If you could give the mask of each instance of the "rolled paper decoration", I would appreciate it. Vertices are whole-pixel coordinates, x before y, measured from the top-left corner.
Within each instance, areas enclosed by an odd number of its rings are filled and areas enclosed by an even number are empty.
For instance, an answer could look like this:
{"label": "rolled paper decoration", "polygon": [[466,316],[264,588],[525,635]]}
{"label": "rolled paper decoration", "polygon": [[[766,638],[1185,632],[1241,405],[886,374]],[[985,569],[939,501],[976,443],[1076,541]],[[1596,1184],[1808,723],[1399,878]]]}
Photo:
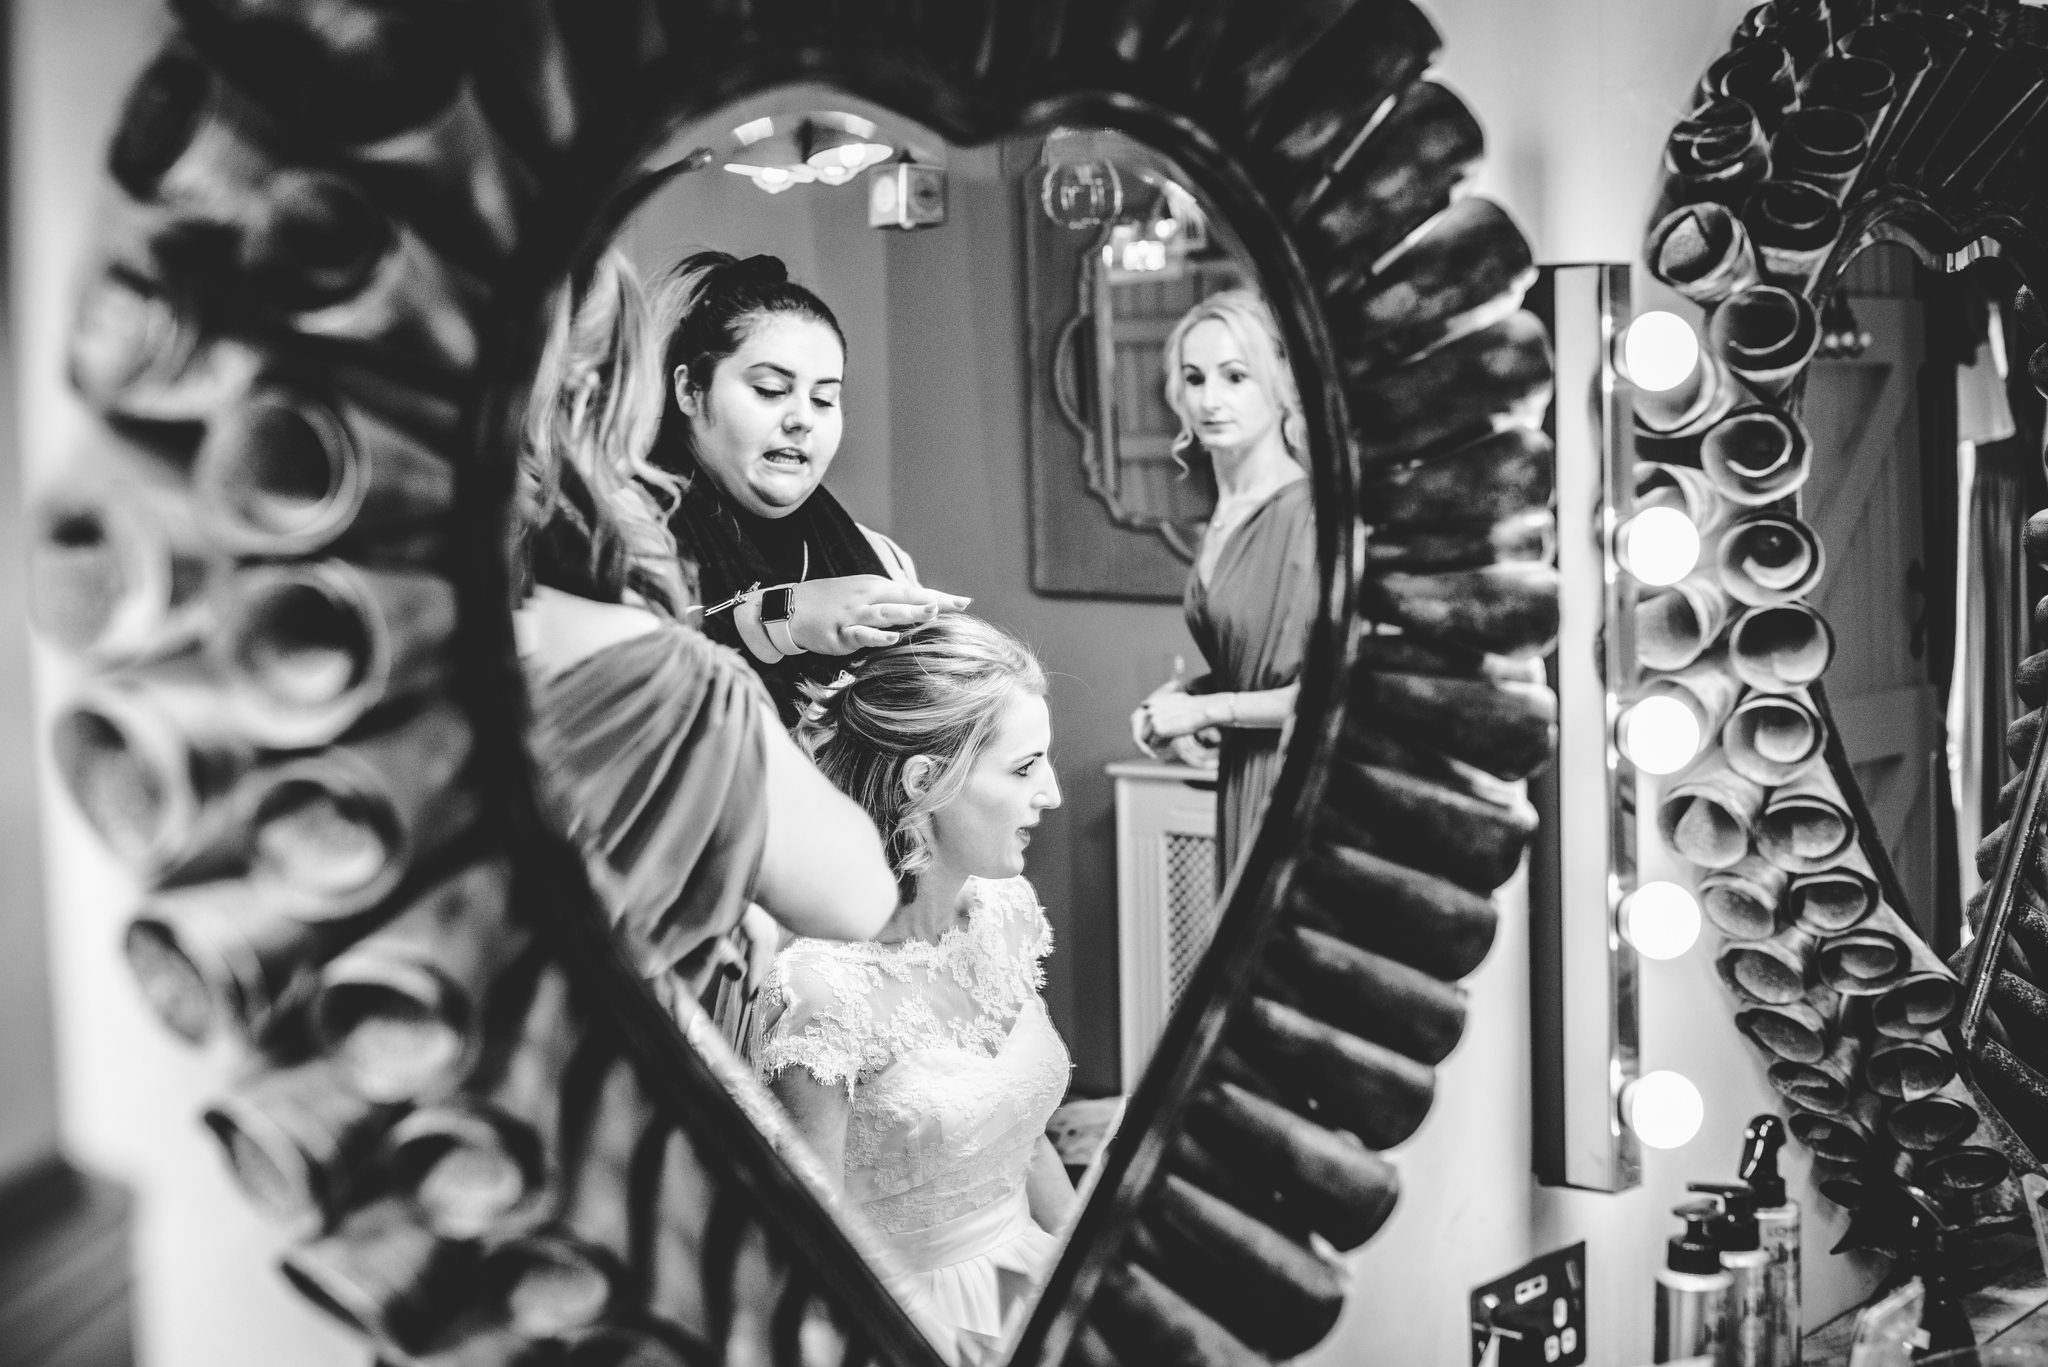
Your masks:
{"label": "rolled paper decoration", "polygon": [[1794,694],[1750,694],[1739,704],[1722,730],[1722,741],[1730,766],[1767,788],[1783,784],[1821,758],[1826,732],[1819,716],[1804,699]]}
{"label": "rolled paper decoration", "polygon": [[255,753],[207,678],[182,671],[101,679],[58,712],[51,725],[51,745],[57,774],[83,815],[116,857],[146,879],[192,881],[233,870],[246,836],[233,796]]}
{"label": "rolled paper decoration", "polygon": [[[1295,126],[1308,137],[1286,136],[1260,144],[1267,157],[1277,163],[1265,175],[1288,200],[1289,218],[1316,249],[1345,262],[1327,283],[1343,289],[1354,274],[1369,274],[1374,264],[1432,217],[1449,207],[1484,151],[1484,136],[1469,108],[1436,81],[1403,79],[1393,90],[1376,89],[1370,80],[1334,101],[1329,87],[1315,95],[1315,105]],[[1373,124],[1349,154],[1322,142],[1321,134],[1337,133],[1352,119]]]}
{"label": "rolled paper decoration", "polygon": [[1805,94],[1808,103],[1844,111],[1856,117],[1863,125],[1870,145],[1875,145],[1875,136],[1894,97],[1897,86],[1896,75],[1887,63],[1871,58],[1838,52],[1817,62],[1808,76]]}
{"label": "rolled paper decoration", "polygon": [[1842,56],[1880,62],[1888,68],[1892,77],[1892,97],[1884,119],[1873,132],[1873,156],[1882,159],[1889,151],[1900,111],[1913,105],[1932,67],[1933,53],[1925,36],[1891,24],[1871,23],[1847,33],[1840,46]]}
{"label": "rolled paper decoration", "polygon": [[449,378],[468,373],[480,350],[476,321],[485,297],[481,284],[441,258],[407,227],[393,221],[353,184],[329,173],[290,169],[272,179],[265,211],[242,237],[242,266],[252,293],[302,334],[369,345],[399,360]]}
{"label": "rolled paper decoration", "polygon": [[509,919],[510,869],[500,861],[476,863],[427,890],[408,908],[326,964],[310,1012],[316,1034],[359,1092],[376,1101],[432,1102],[448,1094],[470,1075],[483,1049],[485,1000],[496,982],[525,950],[531,932]]}
{"label": "rolled paper decoration", "polygon": [[1387,1148],[1412,1134],[1426,1115],[1434,1094],[1434,1070],[1397,1052],[1368,1042],[1268,998],[1250,997],[1245,1011],[1232,1022],[1229,1041],[1255,1077],[1262,1074],[1295,1094],[1317,1096],[1320,1123],[1350,1130],[1372,1148]]}
{"label": "rolled paper decoration", "polygon": [[1476,765],[1500,778],[1520,779],[1547,763],[1555,745],[1556,709],[1554,693],[1539,683],[1355,668],[1350,696],[1376,724],[1409,727],[1453,758]]}
{"label": "rolled paper decoration", "polygon": [[1289,1201],[1309,1201],[1317,1211],[1314,1227],[1342,1251],[1358,1247],[1378,1229],[1392,1211],[1400,1176],[1385,1159],[1361,1149],[1323,1127],[1307,1123],[1287,1107],[1226,1080],[1207,1087],[1188,1116],[1186,1163],[1175,1162],[1185,1177],[1221,1196],[1249,1200],[1248,1184],[1234,1184],[1227,1172],[1257,1172]]}
{"label": "rolled paper decoration", "polygon": [[1701,434],[1724,416],[1742,399],[1741,386],[1713,352],[1704,349],[1691,373],[1680,384],[1663,391],[1633,388],[1631,411],[1639,437],[1652,439],[1638,443],[1648,450],[1655,444],[1681,444]]}
{"label": "rolled paper decoration", "polygon": [[1553,494],[1555,457],[1551,441],[1541,431],[1511,427],[1451,451],[1371,468],[1363,474],[1357,499],[1374,526],[1396,523],[1433,524],[1490,522],[1547,506]]}
{"label": "rolled paper decoration", "polygon": [[1793,495],[1804,485],[1809,473],[1811,443],[1803,424],[1791,414],[1769,405],[1747,405],[1734,409],[1704,434],[1701,445],[1701,467],[1718,491],[1733,504],[1756,507]]}
{"label": "rolled paper decoration", "polygon": [[225,569],[225,561],[207,539],[189,495],[183,489],[144,478],[109,478],[60,485],[40,497],[32,512],[28,567],[29,607],[38,630],[55,645],[95,663],[133,662],[182,650],[200,637],[213,620],[213,592]]}
{"label": "rolled paper decoration", "polygon": [[1851,845],[1832,866],[1792,878],[1788,892],[1788,910],[1800,924],[1822,936],[1846,931],[1864,920],[1879,906],[1879,891],[1875,876],[1861,850]]}
{"label": "rolled paper decoration", "polygon": [[1702,657],[1685,668],[1648,679],[1641,690],[1641,696],[1666,696],[1676,699],[1692,710],[1699,723],[1703,744],[1723,728],[1732,714],[1741,693],[1740,683],[1728,671],[1724,652],[1715,651]]}
{"label": "rolled paper decoration", "polygon": [[264,365],[264,354],[249,342],[211,334],[200,328],[197,302],[177,297],[135,271],[110,265],[88,283],[80,297],[67,346],[67,378],[86,403],[104,417],[147,423],[192,423],[206,420],[247,389]]}
{"label": "rolled paper decoration", "polygon": [[1787,603],[1810,592],[1822,575],[1825,564],[1824,548],[1810,526],[1787,513],[1757,512],[1738,519],[1723,531],[1716,552],[1715,570],[1723,586],[1734,599],[1751,607]]}
{"label": "rolled paper decoration", "polygon": [[311,1302],[350,1329],[413,1354],[423,1349],[475,1299],[478,1253],[476,1246],[441,1240],[418,1223],[410,1206],[399,1197],[385,1197],[349,1213],[331,1233],[286,1251],[280,1268],[288,1281]]}
{"label": "rolled paper decoration", "polygon": [[1742,290],[1760,283],[1759,267],[1746,228],[1726,205],[1709,201],[1685,205],[1667,214],[1651,231],[1648,250],[1650,268],[1655,277],[1699,305],[1710,308]]}
{"label": "rolled paper decoration", "polygon": [[368,1101],[349,1088],[333,1060],[316,1059],[293,1067],[256,1073],[203,1113],[203,1122],[220,1144],[236,1181],[251,1202],[272,1217],[298,1223],[333,1217],[351,1196],[346,1184],[366,1172],[366,1161],[398,1115],[395,1108]]}
{"label": "rolled paper decoration", "polygon": [[1824,766],[1814,766],[1772,793],[1756,826],[1758,852],[1793,874],[1815,873],[1838,865],[1855,840],[1855,828],[1842,802],[1840,793]]}
{"label": "rolled paper decoration", "polygon": [[1838,1032],[1842,1001],[1838,995],[1819,987],[1804,998],[1782,1003],[1745,1002],[1734,1016],[1738,1028],[1758,1046],[1777,1058],[1799,1063],[1815,1063],[1826,1057]]}
{"label": "rolled paper decoration", "polygon": [[1885,1103],[1875,1093],[1858,1094],[1847,1112],[1833,1116],[1796,1110],[1788,1119],[1787,1125],[1794,1138],[1811,1150],[1816,1157],[1847,1165],[1860,1165],[1876,1155]]}
{"label": "rolled paper decoration", "polygon": [[1872,1024],[1879,1034],[1897,1038],[1910,1038],[1941,1029],[1953,1018],[1961,1000],[1960,984],[1952,973],[1938,967],[1919,967],[1917,960],[1915,969],[1890,985],[1871,1001]]}
{"label": "rolled paper decoration", "polygon": [[1490,524],[1478,523],[1447,527],[1414,527],[1395,524],[1380,526],[1364,545],[1369,570],[1396,568],[1419,572],[1440,569],[1463,569],[1510,561],[1550,562],[1555,553],[1555,519],[1549,509],[1532,509]]}
{"label": "rolled paper decoration", "polygon": [[1865,1178],[1861,1170],[1818,1160],[1812,1166],[1816,1189],[1824,1198],[1845,1210],[1854,1211],[1860,1208],[1864,1201],[1866,1192]]}
{"label": "rolled paper decoration", "polygon": [[1729,619],[1730,599],[1714,575],[1697,572],[1668,589],[1640,599],[1636,608],[1637,658],[1646,668],[1675,672],[1692,664],[1718,640]]}
{"label": "rolled paper decoration", "polygon": [[439,11],[366,5],[353,0],[301,0],[284,19],[262,0],[186,0],[179,12],[188,33],[237,85],[298,135],[321,142],[347,145],[389,136],[432,119],[459,86],[469,50],[461,20]]}
{"label": "rolled paper decoration", "polygon": [[1708,920],[1733,940],[1768,939],[1783,928],[1783,903],[1788,874],[1751,852],[1733,866],[1708,872],[1700,879],[1698,891],[1701,907]]}
{"label": "rolled paper decoration", "polygon": [[311,925],[284,910],[269,890],[236,878],[157,891],[130,922],[124,941],[125,956],[144,997],[168,1029],[196,1043],[225,1030],[254,1043],[311,997],[323,962],[376,924],[374,916]]}
{"label": "rolled paper decoration", "polygon": [[1730,505],[1701,470],[1690,466],[1641,460],[1635,467],[1635,503],[1638,511],[1653,507],[1667,507],[1683,513],[1701,533],[1703,538],[1726,522],[1733,513]]}
{"label": "rolled paper decoration", "polygon": [[[1886,1113],[1884,1123],[1886,1132],[1902,1148],[1918,1152],[1942,1150],[1962,1142],[1976,1132],[1980,1122],[1979,1112],[1965,1099],[1944,1092],[1900,1102]],[[1951,1083],[1951,1090],[1958,1090],[1958,1084]]]}
{"label": "rolled paper decoration", "polygon": [[1799,90],[1791,54],[1771,39],[1760,39],[1727,52],[1710,66],[1703,81],[1719,96],[1744,103],[1753,113],[1766,135],[1773,134],[1789,113],[1799,107]]}
{"label": "rolled paper decoration", "polygon": [[1549,565],[1520,561],[1505,561],[1479,568],[1423,573],[1392,571],[1368,577],[1363,590],[1371,612],[1382,621],[1435,640],[1507,655],[1542,654],[1556,636],[1559,612],[1556,573]]}
{"label": "rolled paper decoration", "polygon": [[262,183],[278,169],[277,132],[257,110],[235,94],[186,42],[173,40],[144,71],[129,92],[109,153],[109,170],[116,183],[136,200],[159,202],[229,220],[259,196]]}
{"label": "rolled paper decoration", "polygon": [[1916,1183],[1933,1191],[1968,1194],[1986,1191],[2004,1181],[2012,1174],[2011,1161],[1996,1148],[1966,1144],[1955,1148],[1921,1155],[1915,1166]]}
{"label": "rolled paper decoration", "polygon": [[1724,982],[1740,997],[1767,1004],[1780,1005],[1804,998],[1815,981],[1814,963],[1817,940],[1810,933],[1793,926],[1772,939],[1753,941],[1730,941],[1716,955],[1716,967]]}
{"label": "rolled paper decoration", "polygon": [[465,829],[477,810],[473,793],[459,782],[471,750],[471,730],[461,711],[442,703],[386,729],[349,737],[325,750],[278,764],[253,777],[244,789],[252,878],[282,892],[294,914],[312,921],[353,915],[376,904],[392,891],[417,860]]}
{"label": "rolled paper decoration", "polygon": [[[1305,861],[1296,893],[1288,902],[1288,916],[1300,924],[1322,930],[1363,949],[1455,981],[1482,963],[1494,940],[1499,918],[1487,894],[1475,891],[1446,876],[1422,871],[1370,852],[1369,847],[1320,845]],[[1373,907],[1372,914],[1345,914],[1336,909]]]}
{"label": "rolled paper decoration", "polygon": [[379,551],[400,534],[411,533],[444,517],[454,502],[454,468],[442,455],[361,405],[323,400],[303,390],[265,382],[211,423],[193,464],[192,480],[211,535],[225,549],[241,555],[307,556],[343,540]]}
{"label": "rolled paper decoration", "polygon": [[1909,1100],[1938,1092],[1958,1074],[1957,1060],[1939,1038],[1893,1039],[1878,1035],[1864,1063],[1866,1083],[1877,1093],[1894,1099]]}
{"label": "rolled paper decoration", "polygon": [[1542,323],[1524,310],[1452,341],[1400,368],[1345,364],[1342,379],[1350,408],[1360,469],[1461,446],[1509,426],[1541,427],[1552,393],[1554,377],[1548,336]]}
{"label": "rolled paper decoration", "polygon": [[300,749],[325,744],[352,727],[372,710],[438,689],[446,677],[456,618],[455,588],[437,575],[408,571],[367,569],[338,560],[254,566],[229,577],[221,593],[220,625],[208,642],[245,731],[273,749]]}
{"label": "rolled paper decoration", "polygon": [[1664,194],[1667,205],[1710,201],[1732,206],[1742,204],[1768,173],[1767,137],[1751,108],[1737,100],[1713,99],[1678,123],[1666,144],[1665,162],[1669,180]]}
{"label": "rolled paper decoration", "polygon": [[[1759,284],[1739,292],[1716,310],[1708,326],[1709,340],[1716,353],[1749,390],[1768,399],[1782,395],[1813,358],[1822,335],[1817,314],[1804,295],[1775,284]],[[1802,457],[1796,420],[1782,419],[1783,432],[1773,435],[1763,425],[1768,419],[1755,414],[1745,414],[1746,427],[1737,429],[1716,452],[1717,459],[1735,457],[1759,463],[1766,481],[1782,464]],[[1733,498],[1729,485],[1717,478],[1715,483]]]}
{"label": "rolled paper decoration", "polygon": [[1768,1082],[1795,1105],[1819,1114],[1840,1115],[1847,1111],[1855,1091],[1858,1071],[1863,1055],[1863,1042],[1855,1032],[1845,1032],[1837,1037],[1826,1056],[1810,1063],[1781,1060],[1770,1065],[1767,1074]]}
{"label": "rolled paper decoration", "polygon": [[1809,288],[1842,231],[1842,210],[1831,195],[1802,181],[1773,179],[1758,184],[1742,213],[1767,278],[1790,290],[1802,291]]}
{"label": "rolled paper decoration", "polygon": [[429,119],[375,141],[354,143],[346,151],[366,181],[382,182],[402,206],[408,219],[465,255],[486,261],[506,256],[516,242],[523,206],[531,200],[532,184],[489,121],[472,88],[466,82],[455,89],[447,105]]}
{"label": "rolled paper decoration", "polygon": [[1811,684],[1825,672],[1834,651],[1834,635],[1823,617],[1807,604],[1797,601],[1751,608],[1743,612],[1731,629],[1728,652],[1730,666],[1743,683],[1760,692],[1789,693]]}
{"label": "rolled paper decoration", "polygon": [[1658,810],[1659,830],[1668,846],[1688,860],[1706,869],[1733,869],[1749,851],[1758,817],[1765,807],[1765,789],[1732,769],[1721,751],[1715,747],[1665,789]]}
{"label": "rolled paper decoration", "polygon": [[492,1280],[505,1287],[505,1317],[516,1328],[534,1338],[556,1337],[600,1323],[621,1292],[633,1252],[636,1179],[645,1163],[660,1160],[661,1145],[648,1142],[659,1122],[627,1059],[615,1061],[598,1091],[586,1145],[563,1158],[563,1200],[548,1228],[498,1247],[491,1259]]}
{"label": "rolled paper decoration", "polygon": [[1875,995],[1901,981],[1914,971],[1945,973],[1944,966],[1907,923],[1891,907],[1881,904],[1856,927],[1825,940],[1822,952],[1823,975],[1835,988],[1851,995]]}
{"label": "rolled paper decoration", "polygon": [[565,1087],[585,1035],[570,1011],[568,980],[559,967],[548,967],[537,977],[521,1026],[487,1092],[478,1090],[409,1112],[392,1130],[386,1144],[388,1167],[411,1196],[429,1227],[448,1239],[501,1239],[531,1232],[546,1216],[559,1186]]}
{"label": "rolled paper decoration", "polygon": [[566,149],[578,126],[578,103],[569,51],[560,24],[547,0],[510,0],[496,9],[494,23],[475,33],[478,55],[472,77],[479,100],[492,124],[506,131],[508,141],[529,166],[545,161],[548,154]]}
{"label": "rolled paper decoration", "polygon": [[1869,130],[1863,120],[1850,111],[1811,104],[1790,114],[1774,136],[1770,152],[1773,177],[1810,184],[1838,201],[1846,195],[1861,169],[1869,151]]}
{"label": "rolled paper decoration", "polygon": [[1334,337],[1351,353],[1390,362],[1427,351],[1460,332],[1497,322],[1515,309],[1536,275],[1528,241],[1503,208],[1476,194],[1456,200],[1423,234],[1412,236],[1353,290],[1329,299],[1328,312]]}
{"label": "rolled paper decoration", "polygon": [[[614,1325],[602,1325],[578,1331],[564,1341],[565,1358],[564,1367],[688,1367],[687,1361],[673,1346],[646,1330]],[[820,1341],[809,1332],[801,1341],[807,1345]]]}

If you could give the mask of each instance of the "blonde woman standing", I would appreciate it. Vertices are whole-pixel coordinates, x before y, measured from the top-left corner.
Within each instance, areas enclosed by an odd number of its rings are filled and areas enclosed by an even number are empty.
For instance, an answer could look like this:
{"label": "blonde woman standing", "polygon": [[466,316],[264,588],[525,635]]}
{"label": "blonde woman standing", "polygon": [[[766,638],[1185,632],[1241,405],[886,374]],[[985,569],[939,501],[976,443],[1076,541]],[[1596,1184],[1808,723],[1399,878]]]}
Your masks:
{"label": "blonde woman standing", "polygon": [[1282,735],[1292,716],[1307,636],[1317,605],[1314,511],[1305,467],[1304,428],[1299,398],[1270,309],[1252,292],[1237,288],[1204,299],[1177,322],[1166,343],[1166,398],[1183,425],[1175,451],[1212,463],[1219,497],[1183,596],[1186,621],[1210,669],[1187,685],[1173,680],[1150,695],[1132,715],[1133,738],[1148,751],[1179,736],[1210,732],[1219,735],[1219,878],[1226,878],[1253,833],[1279,771]]}

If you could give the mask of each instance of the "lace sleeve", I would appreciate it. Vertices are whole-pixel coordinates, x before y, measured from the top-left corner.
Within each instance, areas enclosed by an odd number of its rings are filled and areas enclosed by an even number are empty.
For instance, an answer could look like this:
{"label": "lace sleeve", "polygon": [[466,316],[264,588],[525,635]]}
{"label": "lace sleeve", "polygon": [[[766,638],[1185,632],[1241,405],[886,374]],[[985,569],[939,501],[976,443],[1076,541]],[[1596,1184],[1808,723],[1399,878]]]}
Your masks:
{"label": "lace sleeve", "polygon": [[803,1067],[823,1086],[846,1086],[850,1095],[857,1080],[886,1066],[890,1056],[877,1031],[871,994],[877,985],[874,967],[833,955],[829,947],[800,941],[777,957],[761,996],[761,1024],[752,1052],[754,1068],[764,1082],[791,1067]]}

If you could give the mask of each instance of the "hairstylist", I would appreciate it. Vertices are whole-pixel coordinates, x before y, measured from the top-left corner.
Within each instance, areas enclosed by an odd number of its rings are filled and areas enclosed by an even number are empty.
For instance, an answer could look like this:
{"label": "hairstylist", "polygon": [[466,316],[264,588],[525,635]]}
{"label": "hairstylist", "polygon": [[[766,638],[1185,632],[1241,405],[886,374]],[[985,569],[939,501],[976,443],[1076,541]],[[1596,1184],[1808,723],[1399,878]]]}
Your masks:
{"label": "hairstylist", "polygon": [[740,260],[722,252],[699,252],[680,261],[664,283],[657,320],[667,332],[665,363],[674,401],[665,411],[651,460],[688,485],[669,522],[682,554],[697,565],[706,634],[745,653],[790,726],[802,712],[801,684],[831,680],[855,651],[896,642],[898,631],[967,605],[968,600],[919,586],[911,559],[888,537],[859,525],[822,484],[841,442],[845,337],[829,308],[811,291],[790,281],[782,261],[767,255]]}

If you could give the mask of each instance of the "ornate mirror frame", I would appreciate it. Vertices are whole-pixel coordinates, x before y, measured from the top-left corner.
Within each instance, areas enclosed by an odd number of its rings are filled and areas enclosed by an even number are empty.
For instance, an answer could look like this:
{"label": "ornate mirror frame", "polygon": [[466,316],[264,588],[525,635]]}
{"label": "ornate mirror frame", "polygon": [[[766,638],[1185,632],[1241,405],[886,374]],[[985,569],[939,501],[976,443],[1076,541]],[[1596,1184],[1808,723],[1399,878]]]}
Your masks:
{"label": "ornate mirror frame", "polygon": [[[1738,382],[1736,420],[1778,424],[1801,446],[1806,369],[1821,341],[1821,311],[1857,255],[1877,243],[1901,243],[1930,271],[1958,273],[1986,256],[2002,257],[2032,290],[2048,279],[2048,210],[2038,179],[2048,95],[2048,29],[2037,10],[2003,0],[1928,3],[1781,0],[1755,8],[1702,78],[1697,105],[1667,142],[1665,191],[1644,250],[1649,271],[1708,311],[1709,360]],[[1743,1028],[1770,1064],[1770,1081],[1785,1096],[1794,1136],[1813,1150],[1821,1192],[1847,1208],[1878,1211],[1874,1190],[1913,1184],[1954,1224],[1995,1221],[2016,1209],[2014,1175],[2039,1168],[2048,1144],[2048,1064],[2022,1008],[2039,987],[2034,963],[2008,946],[2040,941],[2039,843],[2044,767],[2037,710],[2018,723],[2006,742],[2026,773],[2004,787],[1997,820],[1975,854],[1988,886],[1977,940],[1944,963],[1918,932],[1834,723],[1817,667],[1764,678],[1738,645],[1707,672],[1725,679],[1725,709],[1708,705],[1716,734],[1739,697],[1766,707],[1806,705],[1816,724],[1814,765],[1778,786],[1752,781],[1759,802],[1698,789],[1676,800],[1704,803],[1782,871],[1769,825],[1782,793],[1816,810],[1833,807],[1851,849],[1820,867],[1742,888],[1741,867],[1678,851],[1726,889],[1719,964]],[[1661,456],[1703,471],[1702,527],[1728,516],[1777,517],[1824,551],[1797,513],[1797,478],[1774,487],[1720,419],[1662,446]],[[1830,878],[1860,858],[1861,870],[1836,879],[1865,885],[1855,917],[1804,894],[1805,877]],[[2016,311],[2035,348],[2027,370],[2038,390],[2048,378],[2048,320],[2025,288]],[[1896,1216],[1851,1228],[1866,1245],[1904,1252]],[[2039,707],[2044,656],[2019,665],[2021,705]],[[1805,585],[1749,609],[1802,611]],[[1655,689],[1678,677],[1646,666],[1642,685]],[[1666,840],[1677,817],[1668,807],[1690,774],[1667,786]],[[2040,529],[2028,524],[2028,553],[2041,555]],[[2010,837],[2016,799],[2024,839]],[[1731,495],[1754,473],[1750,498]]]}
{"label": "ornate mirror frame", "polygon": [[[618,220],[640,160],[676,126],[783,82],[832,82],[967,144],[1054,121],[1119,127],[1175,158],[1231,220],[1277,308],[1310,420],[1323,594],[1284,770],[1206,958],[1171,1021],[1012,1362],[1264,1362],[1305,1352],[1334,1327],[1348,1284],[1338,1252],[1370,1239],[1394,1206],[1399,1175],[1378,1153],[1414,1133],[1465,1018],[1459,987],[1493,941],[1492,892],[1513,873],[1535,818],[1517,785],[1550,754],[1555,706],[1536,662],[1557,628],[1554,572],[1544,562],[1498,559],[1493,527],[1548,508],[1549,346],[1518,300],[1534,275],[1527,243],[1500,208],[1461,193],[1483,141],[1463,103],[1426,77],[1439,37],[1407,0],[1068,3],[1064,0],[508,0],[467,33],[470,8],[176,0],[183,29],[127,110],[113,165],[135,206],[118,211],[72,345],[75,386],[107,422],[101,463],[172,511],[129,539],[128,502],[78,472],[37,527],[44,628],[87,661],[93,684],[59,723],[60,761],[153,890],[129,947],[151,1002],[184,1034],[235,1039],[245,1074],[208,1118],[255,1197],[303,1231],[286,1275],[395,1362],[511,1363],[543,1342],[572,1361],[934,1362],[934,1356],[837,1223],[719,1080],[731,1056],[687,1046],[611,940],[580,863],[543,818],[525,745],[526,699],[506,610],[511,451],[549,290]],[[231,637],[261,630],[252,579],[315,573],[370,587],[331,594],[384,646],[389,686],[360,721],[288,737],[247,735]],[[424,1090],[371,1096],[315,1025],[344,951],[429,965],[471,1003],[462,1061]],[[408,1177],[406,1135],[453,1144],[455,1112],[491,1132],[529,1186],[504,1231],[436,1225]],[[376,826],[390,878],[351,902],[303,904],[268,839],[308,795]],[[279,539],[247,514],[269,439],[247,380],[269,376],[268,413],[298,414],[337,473],[320,506],[356,500],[327,530]],[[331,176],[324,200],[379,226],[371,260],[344,234],[265,240],[268,177],[295,167]],[[131,610],[89,620],[63,590],[67,551],[155,554]],[[425,571],[453,583],[453,614],[407,613],[380,556],[419,542],[427,508]],[[517,1319],[506,1279],[541,1263],[589,1279],[593,1304]],[[159,784],[144,815],[94,801],[96,777],[140,768]]]}

